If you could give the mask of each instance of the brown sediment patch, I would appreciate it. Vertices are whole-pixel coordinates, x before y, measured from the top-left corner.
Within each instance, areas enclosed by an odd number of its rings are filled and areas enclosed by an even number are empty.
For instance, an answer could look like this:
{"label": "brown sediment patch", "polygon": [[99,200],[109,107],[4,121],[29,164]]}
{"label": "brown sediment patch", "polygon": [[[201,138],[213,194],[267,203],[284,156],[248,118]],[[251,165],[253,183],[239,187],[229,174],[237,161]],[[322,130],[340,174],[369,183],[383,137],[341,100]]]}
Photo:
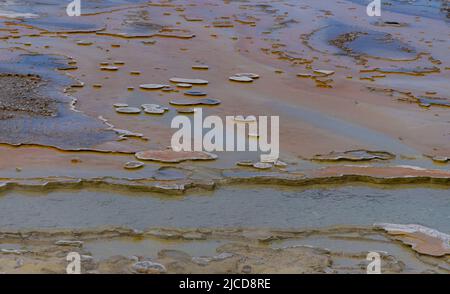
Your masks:
{"label": "brown sediment patch", "polygon": [[192,33],[186,30],[169,28],[164,28],[166,29],[162,29],[159,33],[155,34],[155,36],[160,37],[174,38],[185,39],[190,39],[195,37],[195,34]]}
{"label": "brown sediment patch", "polygon": [[352,42],[356,40],[360,37],[364,35],[367,35],[369,33],[354,31],[356,32],[350,32],[339,35],[338,37],[334,39],[329,41],[330,44],[344,51],[348,54],[351,55],[355,55],[355,53],[351,49],[347,47],[347,44]]}
{"label": "brown sediment patch", "polygon": [[[450,107],[450,102],[448,98],[438,97],[433,94],[429,94],[420,96],[410,91],[399,90],[390,88],[368,87],[366,88],[371,92],[375,92],[384,93],[384,94],[394,98],[401,102],[415,103],[422,107],[427,108],[432,106],[443,107]],[[411,73],[399,72],[398,74],[413,75],[417,74]],[[421,73],[417,76],[426,75]],[[377,76],[372,76],[373,79]],[[430,93],[436,93],[434,92],[427,92]]]}
{"label": "brown sediment patch", "polygon": [[106,36],[122,38],[127,39],[140,39],[158,37],[169,38],[186,39],[190,39],[195,37],[195,34],[193,34],[184,30],[171,29],[167,28],[166,29],[162,29],[160,32],[152,34],[136,34],[120,33],[116,33],[105,31],[98,31],[97,30],[96,35],[102,36]]}
{"label": "brown sediment patch", "polygon": [[202,17],[192,16],[187,15],[183,15],[183,17],[186,21],[195,22],[199,22],[203,21],[203,18]]}
{"label": "brown sediment patch", "polygon": [[450,235],[448,235],[433,229],[419,225],[413,224],[406,225],[396,224],[383,223],[373,225],[384,230],[396,240],[398,240],[412,247],[412,249],[419,253],[434,256],[441,256],[450,255]]}
{"label": "brown sediment patch", "polygon": [[233,28],[234,26],[234,24],[230,21],[215,21],[212,23],[213,27],[218,28]]}
{"label": "brown sediment patch", "polygon": [[45,83],[39,76],[35,75],[9,74],[0,74],[0,119],[6,119],[24,115],[52,117],[57,115],[57,101],[51,98],[38,93],[37,89]]}

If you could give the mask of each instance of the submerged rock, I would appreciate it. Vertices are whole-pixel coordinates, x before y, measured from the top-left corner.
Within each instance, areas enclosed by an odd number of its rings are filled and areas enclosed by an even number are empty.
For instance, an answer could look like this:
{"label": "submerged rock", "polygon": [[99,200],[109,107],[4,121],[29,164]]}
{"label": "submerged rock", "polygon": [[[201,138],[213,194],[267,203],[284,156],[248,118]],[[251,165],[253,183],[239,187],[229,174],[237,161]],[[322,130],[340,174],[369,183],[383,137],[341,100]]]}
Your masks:
{"label": "submerged rock", "polygon": [[177,112],[181,114],[191,114],[195,113],[195,109],[193,108],[189,108],[185,109],[177,109]]}
{"label": "submerged rock", "polygon": [[167,85],[161,89],[163,90],[161,91],[168,92],[175,91],[175,88],[171,86]]}
{"label": "submerged rock", "polygon": [[206,96],[207,94],[207,93],[202,91],[198,91],[192,90],[193,91],[188,91],[184,92],[185,95],[192,96]]}
{"label": "submerged rock", "polygon": [[154,174],[152,178],[156,180],[164,181],[173,180],[182,180],[187,178],[187,173],[185,170],[168,166],[170,167],[162,167],[157,170]]}
{"label": "submerged rock", "polygon": [[127,162],[124,166],[125,169],[138,169],[143,167],[144,165],[144,163],[136,161],[129,161],[131,162]]}
{"label": "submerged rock", "polygon": [[222,261],[226,259],[232,258],[234,255],[234,254],[226,252],[224,252],[217,255],[211,257],[207,256],[197,257],[192,257],[192,262],[202,266],[205,266],[212,262],[217,261]]}
{"label": "submerged rock", "polygon": [[191,100],[185,99],[171,100],[169,103],[173,105],[185,106],[202,105],[217,105],[221,103],[221,101],[216,99],[206,98],[201,98],[203,99]]}
{"label": "submerged rock", "polygon": [[411,246],[413,250],[419,253],[434,256],[439,256],[450,255],[450,235],[438,231],[427,227],[415,224],[404,225],[400,224],[381,223],[379,224],[374,224],[374,226],[385,230],[389,235],[393,236],[393,238]]}
{"label": "submerged rock", "polygon": [[83,241],[73,240],[60,240],[55,242],[55,245],[62,246],[82,247],[84,243]]}
{"label": "submerged rock", "polygon": [[378,159],[379,160],[389,160],[395,158],[395,155],[388,152],[382,151],[378,151],[356,150],[350,150],[352,151],[338,152],[332,152],[326,155],[317,155],[313,157],[313,160],[322,161],[339,161],[343,160],[352,161],[365,161]]}
{"label": "submerged rock", "polygon": [[0,253],[5,254],[22,255],[20,254],[28,253],[28,251],[24,250],[15,249],[3,248],[4,249],[0,249]]}
{"label": "submerged rock", "polygon": [[217,155],[210,153],[202,151],[191,151],[193,152],[185,151],[179,151],[179,152],[167,149],[169,150],[151,150],[139,152],[135,154],[136,158],[140,160],[156,161],[168,163],[178,163],[183,161],[196,160],[212,160],[217,158]]}

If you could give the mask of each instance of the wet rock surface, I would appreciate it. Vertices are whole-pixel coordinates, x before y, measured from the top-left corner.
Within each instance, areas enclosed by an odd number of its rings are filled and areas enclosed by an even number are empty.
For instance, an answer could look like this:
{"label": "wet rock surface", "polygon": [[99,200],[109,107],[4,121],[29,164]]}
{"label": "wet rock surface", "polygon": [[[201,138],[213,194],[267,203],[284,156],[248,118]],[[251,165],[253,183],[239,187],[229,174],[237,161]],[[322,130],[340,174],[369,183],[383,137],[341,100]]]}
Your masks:
{"label": "wet rock surface", "polygon": [[[81,273],[127,273],[150,274],[175,273],[243,273],[247,274],[272,273],[365,273],[368,262],[365,257],[374,245],[381,250],[389,250],[389,253],[379,251],[383,262],[382,273],[448,273],[448,260],[444,257],[436,257],[408,254],[408,249],[400,245],[387,243],[390,235],[367,227],[351,227],[293,230],[252,229],[240,228],[215,228],[199,230],[158,228],[140,231],[117,227],[75,231],[67,230],[0,232],[2,243],[0,270],[6,273],[65,273],[66,267],[65,256],[70,252],[78,252],[81,256]],[[51,244],[60,237],[69,238],[76,235],[84,244],[83,249],[76,246],[59,246]],[[199,233],[205,237],[200,240],[193,240],[186,236]],[[19,255],[23,264],[17,268],[16,259]],[[162,244],[168,244],[169,240],[172,245],[168,248]],[[27,249],[18,250],[13,247],[18,246]]]}
{"label": "wet rock surface", "polygon": [[[68,250],[80,250],[84,273],[211,273],[262,273],[266,272],[325,273],[365,273],[367,251],[382,248],[383,270],[390,273],[449,272],[448,255],[431,231],[402,225],[394,234],[381,228],[348,229],[341,226],[328,231],[301,229],[307,225],[353,223],[368,221],[402,221],[427,225],[448,233],[444,209],[448,196],[440,190],[450,186],[448,136],[448,49],[445,45],[447,9],[436,2],[386,1],[385,10],[396,12],[368,22],[359,0],[344,1],[331,8],[325,1],[229,1],[225,4],[215,1],[160,3],[121,0],[83,3],[83,16],[68,19],[63,13],[66,3],[50,0],[51,6],[37,1],[9,3],[0,20],[0,159],[0,189],[4,212],[0,227],[23,224],[27,227],[59,225],[68,218],[57,219],[62,210],[65,216],[73,215],[82,228],[51,233],[36,229],[22,233],[12,230],[0,237],[0,272],[64,272]],[[259,162],[259,154],[221,153],[213,156],[202,153],[175,153],[163,150],[170,144],[170,120],[178,114],[192,114],[197,104],[209,115],[234,115],[237,125],[256,123],[259,115],[280,116],[281,162]],[[217,227],[231,224],[239,228],[156,229],[140,232],[127,229],[86,229],[98,223],[107,224],[117,221],[119,225],[190,225],[199,227],[213,223]],[[144,250],[135,250],[146,235],[176,244],[144,242]],[[301,227],[298,231],[262,228],[276,225]],[[134,107],[135,116],[118,113],[121,107]],[[188,91],[221,99],[186,97]],[[347,216],[366,208],[364,218]],[[376,185],[377,190],[355,188],[361,185]],[[135,153],[141,151],[144,163],[136,162]],[[250,140],[260,140],[258,133],[249,133]],[[94,207],[105,214],[88,214]],[[313,190],[318,184],[327,188],[319,191]],[[248,225],[261,229],[242,229]]]}

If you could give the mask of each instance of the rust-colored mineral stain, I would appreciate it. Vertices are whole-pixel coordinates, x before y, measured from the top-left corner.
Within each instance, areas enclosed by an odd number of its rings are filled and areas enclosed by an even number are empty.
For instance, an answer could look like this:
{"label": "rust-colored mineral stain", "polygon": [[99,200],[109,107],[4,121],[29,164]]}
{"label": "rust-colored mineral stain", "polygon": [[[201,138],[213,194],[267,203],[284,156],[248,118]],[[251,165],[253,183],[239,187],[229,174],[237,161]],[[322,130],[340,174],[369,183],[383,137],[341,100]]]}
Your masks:
{"label": "rust-colored mineral stain", "polygon": [[171,150],[147,150],[149,151],[144,151],[136,153],[135,155],[137,159],[142,160],[155,161],[167,163],[177,163],[185,161],[208,160],[213,160],[218,157],[214,154],[206,152],[196,151],[189,152],[187,151],[179,151],[179,152]]}

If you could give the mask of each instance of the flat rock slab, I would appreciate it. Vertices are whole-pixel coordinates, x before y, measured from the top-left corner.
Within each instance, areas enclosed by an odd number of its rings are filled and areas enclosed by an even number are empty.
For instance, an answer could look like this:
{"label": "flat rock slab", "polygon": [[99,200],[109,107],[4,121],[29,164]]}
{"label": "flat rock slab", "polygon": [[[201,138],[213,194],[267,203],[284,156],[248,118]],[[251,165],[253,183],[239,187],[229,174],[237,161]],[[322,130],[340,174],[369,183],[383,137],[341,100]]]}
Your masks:
{"label": "flat rock slab", "polygon": [[258,74],[252,73],[238,73],[233,76],[238,77],[245,77],[253,79],[258,79],[260,76]]}
{"label": "flat rock slab", "polygon": [[200,79],[196,79],[180,78],[175,77],[170,79],[170,81],[174,83],[191,84],[201,85],[205,85],[209,83],[207,80]]}
{"label": "flat rock slab", "polygon": [[126,114],[137,114],[141,113],[141,109],[136,107],[119,107],[115,109],[117,113]]}
{"label": "flat rock slab", "polygon": [[168,108],[157,104],[143,104],[141,107],[143,108],[145,113],[150,114],[164,114],[167,110],[168,112]]}
{"label": "flat rock slab", "polygon": [[113,107],[117,108],[121,108],[128,107],[129,105],[125,103],[117,103],[113,104]]}
{"label": "flat rock slab", "polygon": [[192,69],[201,70],[208,70],[209,68],[209,66],[205,65],[196,65],[192,66]]}
{"label": "flat rock slab", "polygon": [[192,90],[193,91],[188,91],[184,92],[185,95],[192,96],[206,96],[207,94],[207,93],[202,91],[198,91]]}
{"label": "flat rock slab", "polygon": [[327,70],[318,69],[314,70],[314,73],[319,74],[317,75],[328,76],[334,74],[335,72],[331,70]]}
{"label": "flat rock slab", "polygon": [[81,41],[77,41],[77,45],[84,46],[89,46],[93,44],[93,43],[89,41],[79,40]]}
{"label": "flat rock slab", "polygon": [[200,151],[191,151],[193,152],[185,151],[179,151],[179,152],[171,150],[147,150],[149,151],[144,151],[136,153],[135,156],[140,160],[156,161],[160,162],[171,163],[177,163],[185,161],[196,160],[213,160],[217,158],[217,155],[211,153]]}
{"label": "flat rock slab", "polygon": [[161,89],[167,86],[168,85],[158,84],[143,84],[139,86],[141,89],[150,90],[154,90]]}
{"label": "flat rock slab", "polygon": [[192,86],[192,84],[184,83],[179,83],[175,86],[182,88],[191,88]]}
{"label": "flat rock slab", "polygon": [[100,69],[103,71],[117,71],[119,68],[115,66],[102,66]]}
{"label": "flat rock slab", "polygon": [[434,256],[441,256],[450,255],[450,235],[438,231],[424,226],[413,224],[405,225],[399,224],[381,223],[379,224],[374,224],[374,226],[385,230],[389,235],[393,236],[393,238],[411,246],[414,251],[422,254]]}
{"label": "flat rock slab", "polygon": [[230,82],[231,81],[238,82],[248,83],[253,82],[253,79],[249,77],[243,76],[233,76],[229,77]]}

